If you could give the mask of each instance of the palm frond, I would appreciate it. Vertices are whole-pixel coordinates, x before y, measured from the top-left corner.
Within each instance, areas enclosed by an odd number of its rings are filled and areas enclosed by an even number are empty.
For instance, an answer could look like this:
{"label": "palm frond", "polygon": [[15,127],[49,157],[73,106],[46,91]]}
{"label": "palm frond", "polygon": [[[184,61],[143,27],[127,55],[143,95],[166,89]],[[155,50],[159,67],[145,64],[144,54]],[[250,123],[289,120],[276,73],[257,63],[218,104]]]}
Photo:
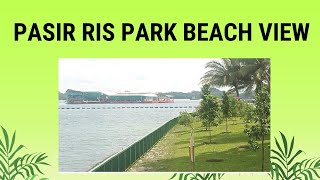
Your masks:
{"label": "palm frond", "polygon": [[45,161],[47,157],[45,153],[29,154],[19,157],[17,156],[24,147],[23,145],[19,145],[15,146],[16,138],[16,133],[15,131],[10,139],[9,135],[5,128],[1,127],[4,140],[0,139],[0,175],[1,173],[0,179],[9,180],[14,180],[18,175],[24,178],[28,177],[28,180],[33,180],[38,173],[43,174],[39,166],[48,165]]}
{"label": "palm frond", "polygon": [[294,153],[294,155],[292,154],[294,146],[294,136],[290,142],[290,146],[288,146],[288,142],[286,137],[285,136],[282,132],[280,132],[282,145],[281,146],[277,138],[275,138],[275,142],[277,149],[273,149],[271,150],[272,154],[270,158],[272,161],[271,166],[272,164],[271,173],[275,177],[280,177],[283,179],[290,179],[290,174],[293,174],[295,164],[291,165],[302,152],[302,150],[299,150]]}
{"label": "palm frond", "polygon": [[47,178],[41,178],[37,175],[34,175],[30,176],[24,179],[27,180],[37,180],[35,179],[44,180],[50,180]]}
{"label": "palm frond", "polygon": [[179,175],[178,177],[178,173],[176,173],[168,180],[176,179],[174,178],[181,180],[220,180],[224,175],[224,173],[206,173],[202,174],[198,173],[179,173]]}
{"label": "palm frond", "polygon": [[299,179],[303,177],[306,179],[311,179],[311,180],[315,179],[316,176],[318,180],[319,178],[320,180],[320,158],[313,158],[311,159],[307,159],[301,162],[296,163],[293,168],[294,174],[293,174],[289,177],[295,177],[295,179]]}
{"label": "palm frond", "polygon": [[294,144],[294,136],[289,144],[284,134],[280,132],[281,138],[281,142],[275,137],[275,142],[277,149],[271,149],[272,154],[271,159],[272,160],[271,165],[271,171],[269,175],[272,179],[281,180],[302,179],[309,180],[320,179],[320,158],[306,159],[300,162],[295,159],[304,151],[300,150],[293,152]]}
{"label": "palm frond", "polygon": [[[39,167],[44,165],[49,166],[49,164],[45,162],[45,160],[48,156],[47,157],[45,153],[35,153],[31,154],[27,154],[22,157],[19,157],[13,162],[14,170],[17,174],[17,175],[21,173],[25,174],[27,177],[35,175],[39,173],[42,174],[44,174]],[[22,175],[23,177],[25,176],[23,175]]]}

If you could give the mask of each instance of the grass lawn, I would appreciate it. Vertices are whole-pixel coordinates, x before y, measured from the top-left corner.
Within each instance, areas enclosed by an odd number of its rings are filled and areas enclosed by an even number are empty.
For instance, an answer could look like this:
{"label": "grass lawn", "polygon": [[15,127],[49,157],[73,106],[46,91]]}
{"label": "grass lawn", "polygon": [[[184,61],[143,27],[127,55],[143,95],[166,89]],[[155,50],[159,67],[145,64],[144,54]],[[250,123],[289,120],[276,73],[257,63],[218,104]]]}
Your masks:
{"label": "grass lawn", "polygon": [[[254,151],[251,150],[246,147],[248,139],[247,135],[244,132],[244,123],[240,120],[236,120],[233,125],[232,121],[229,121],[228,129],[230,133],[223,133],[225,130],[225,122],[216,127],[212,127],[212,138],[213,144],[204,143],[209,141],[209,132],[202,127],[200,122],[197,121],[194,135],[195,139],[195,166],[193,167],[189,157],[189,150],[190,128],[179,125],[177,125],[148,153],[135,165],[132,167],[138,169],[136,166],[144,166],[143,171],[164,172],[178,171],[183,172],[187,171],[208,172],[226,172],[230,171],[239,172],[261,172],[261,149]],[[270,167],[270,138],[266,136],[265,147],[265,156],[264,171],[269,171]],[[206,162],[209,160],[218,160],[221,162]]]}

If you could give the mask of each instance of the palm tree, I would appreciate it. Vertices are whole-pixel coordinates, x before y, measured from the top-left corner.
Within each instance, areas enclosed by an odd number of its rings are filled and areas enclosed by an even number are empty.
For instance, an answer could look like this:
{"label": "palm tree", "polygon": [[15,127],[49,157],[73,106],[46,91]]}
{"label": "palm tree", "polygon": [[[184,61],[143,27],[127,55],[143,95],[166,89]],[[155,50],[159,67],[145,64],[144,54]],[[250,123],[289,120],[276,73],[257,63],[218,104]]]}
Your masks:
{"label": "palm tree", "polygon": [[220,60],[215,60],[211,61],[206,64],[206,69],[209,69],[201,79],[201,84],[209,84],[215,87],[232,87],[231,91],[235,91],[238,98],[239,96],[239,90],[243,89],[247,92],[257,91],[261,88],[263,84],[266,84],[268,92],[270,93],[270,59],[266,58],[224,58]]}
{"label": "palm tree", "polygon": [[239,90],[243,88],[244,88],[242,81],[242,73],[240,72],[241,62],[237,59],[224,58],[220,61],[214,60],[207,63],[205,69],[209,69],[201,79],[201,84],[209,84],[215,87],[232,87],[232,88],[236,93],[237,97],[239,97]]}
{"label": "palm tree", "polygon": [[246,91],[249,92],[253,91],[253,90],[257,91],[261,88],[264,83],[265,85],[266,83],[268,92],[270,93],[270,59],[266,58],[252,58],[248,59],[239,59],[239,60],[241,64],[241,69],[242,79],[245,86]]}

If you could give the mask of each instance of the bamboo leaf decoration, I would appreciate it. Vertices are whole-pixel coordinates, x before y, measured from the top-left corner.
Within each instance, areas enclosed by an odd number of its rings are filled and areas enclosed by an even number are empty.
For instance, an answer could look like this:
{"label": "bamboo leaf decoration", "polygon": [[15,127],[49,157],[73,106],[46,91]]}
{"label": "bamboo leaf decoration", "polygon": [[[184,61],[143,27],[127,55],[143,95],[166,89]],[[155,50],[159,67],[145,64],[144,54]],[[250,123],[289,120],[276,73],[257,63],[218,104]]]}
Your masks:
{"label": "bamboo leaf decoration", "polygon": [[270,177],[275,180],[289,180],[293,179],[310,180],[320,179],[320,158],[306,159],[300,162],[296,160],[299,155],[304,151],[301,150],[293,151],[295,142],[293,137],[289,146],[286,136],[280,132],[282,145],[281,146],[277,138],[275,138],[275,142],[277,149],[271,149],[272,154],[270,158],[271,158],[271,170]]}
{"label": "bamboo leaf decoration", "polygon": [[304,179],[302,178],[309,179],[320,179],[320,159],[318,158],[314,158],[312,159],[306,159],[301,162],[296,163],[294,167],[294,177],[297,179]]}
{"label": "bamboo leaf decoration", "polygon": [[[7,131],[1,126],[3,137],[3,139],[0,138],[0,180],[13,180],[20,176],[24,179],[29,180],[35,180],[38,174],[45,174],[41,170],[41,166],[48,166],[49,164],[45,162],[47,157],[45,153],[38,153],[26,154],[19,157],[18,154],[20,154],[24,147],[23,145],[15,145],[16,139],[16,132],[10,137]],[[46,178],[42,178],[39,180],[46,180]]]}
{"label": "bamboo leaf decoration", "polygon": [[[38,176],[36,175],[32,175],[34,176],[30,176],[25,179],[26,180],[37,180]],[[39,180],[50,180],[47,178],[39,178]]]}
{"label": "bamboo leaf decoration", "polygon": [[174,173],[172,177],[168,180],[178,179],[179,180],[220,180],[224,175],[224,173],[206,173],[202,174],[198,173]]}

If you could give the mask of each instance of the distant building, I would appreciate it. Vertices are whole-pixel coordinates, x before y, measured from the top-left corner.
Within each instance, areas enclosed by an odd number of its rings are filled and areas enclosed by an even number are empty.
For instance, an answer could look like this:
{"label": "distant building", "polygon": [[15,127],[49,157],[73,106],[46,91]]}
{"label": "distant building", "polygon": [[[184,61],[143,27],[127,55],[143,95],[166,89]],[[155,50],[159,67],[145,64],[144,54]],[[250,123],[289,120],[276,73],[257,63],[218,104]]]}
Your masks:
{"label": "distant building", "polygon": [[68,89],[65,94],[67,95],[67,103],[70,104],[76,104],[93,103],[106,103],[107,99],[107,95],[103,93],[95,91],[89,92],[76,91],[74,90]]}
{"label": "distant building", "polygon": [[126,93],[127,94],[123,94],[109,95],[108,96],[107,102],[110,103],[171,103],[175,101],[168,96],[159,96],[155,94],[139,94],[141,93],[136,94]]}
{"label": "distant building", "polygon": [[159,96],[157,94],[135,93],[121,93],[113,95],[107,95],[103,93],[95,91],[89,92],[76,91],[74,90],[68,89],[65,94],[67,95],[67,103],[70,104],[100,103],[173,103],[174,101],[171,96],[167,95]]}

